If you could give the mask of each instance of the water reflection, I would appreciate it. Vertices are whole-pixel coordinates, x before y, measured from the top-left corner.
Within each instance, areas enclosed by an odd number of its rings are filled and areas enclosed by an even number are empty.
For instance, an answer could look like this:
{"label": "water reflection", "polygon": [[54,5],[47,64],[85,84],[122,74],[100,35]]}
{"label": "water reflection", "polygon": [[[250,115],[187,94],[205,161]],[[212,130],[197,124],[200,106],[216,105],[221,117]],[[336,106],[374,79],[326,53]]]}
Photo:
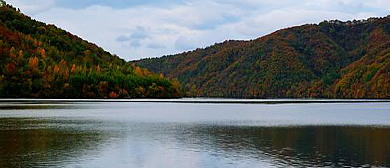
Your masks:
{"label": "water reflection", "polygon": [[[284,127],[230,126],[199,124],[165,123],[132,123],[106,122],[99,120],[68,120],[21,118],[0,119],[0,167],[60,167],[81,165],[81,167],[94,167],[101,165],[120,167],[170,167],[173,163],[175,167],[191,167],[187,165],[192,163],[194,167],[211,167],[215,165],[219,167],[242,167],[255,166],[280,167],[341,167],[345,166],[360,167],[382,166],[390,167],[390,128],[386,127],[316,126]],[[167,158],[173,159],[168,163]],[[161,166],[156,166],[156,161]],[[199,155],[205,156],[199,159]],[[167,162],[165,166],[161,163]]]}
{"label": "water reflection", "polygon": [[[249,167],[390,167],[390,123],[389,104],[339,104],[331,106],[320,104],[269,105],[227,105],[124,103],[39,103],[6,103],[9,105],[26,107],[21,109],[0,109],[0,167],[81,167],[85,168],[108,167],[124,168],[129,167],[146,168],[183,167],[222,167],[226,168]],[[35,106],[48,106],[49,108],[35,108]],[[50,108],[57,105],[62,108]]]}
{"label": "water reflection", "polygon": [[42,105],[38,104],[30,105],[24,105],[16,104],[14,105],[0,105],[0,110],[21,110],[26,109],[30,110],[35,109],[76,109],[77,107],[78,106],[61,105]]}
{"label": "water reflection", "polygon": [[378,128],[362,127],[318,126],[292,127],[262,127],[210,126],[197,127],[193,136],[199,137],[201,141],[208,140],[208,145],[205,149],[213,150],[214,153],[221,153],[225,156],[238,156],[262,159],[271,159],[275,165],[279,165],[283,167],[289,166],[304,167],[327,167],[325,166],[339,167],[347,166],[358,167],[377,166],[390,167],[390,128],[376,127]]}
{"label": "water reflection", "polygon": [[[0,119],[0,167],[61,167],[78,159],[78,157],[93,154],[92,150],[96,148],[108,139],[108,134],[102,131],[98,131],[91,129],[86,129],[89,122],[83,122],[82,130],[79,123],[63,122],[44,120],[39,120],[28,118],[18,118],[10,119]],[[76,123],[79,127],[74,127]]]}
{"label": "water reflection", "polygon": [[24,110],[43,109],[82,109],[93,108],[89,105],[92,103],[86,104],[88,103],[76,102],[69,102],[49,101],[32,101],[34,100],[28,101],[15,101],[13,102],[9,101],[5,101],[0,99],[0,110]]}

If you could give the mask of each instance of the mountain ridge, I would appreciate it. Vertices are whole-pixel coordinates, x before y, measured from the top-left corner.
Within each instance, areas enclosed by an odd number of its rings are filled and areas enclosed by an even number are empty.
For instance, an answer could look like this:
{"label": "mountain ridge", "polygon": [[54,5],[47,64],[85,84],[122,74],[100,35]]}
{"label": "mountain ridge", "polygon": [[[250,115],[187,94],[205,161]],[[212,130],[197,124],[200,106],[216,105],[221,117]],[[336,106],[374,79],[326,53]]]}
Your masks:
{"label": "mountain ridge", "polygon": [[386,17],[341,22],[337,20],[325,21],[318,24],[309,24],[282,29],[265,36],[250,41],[226,41],[205,48],[179,54],[139,60],[133,62],[142,67],[147,68],[154,72],[160,72],[170,78],[177,78],[186,90],[188,96],[258,98],[304,98],[308,97],[319,98],[390,98],[390,76],[389,72],[390,46],[389,36],[390,32],[390,15]]}
{"label": "mountain ridge", "polygon": [[0,97],[13,98],[142,98],[146,97],[153,98],[172,98],[181,96],[179,85],[176,81],[169,80],[158,74],[154,74],[145,69],[143,69],[123,60],[117,56],[113,55],[99,47],[51,24],[47,24],[35,20],[30,17],[23,14],[17,9],[1,0],[0,7]]}

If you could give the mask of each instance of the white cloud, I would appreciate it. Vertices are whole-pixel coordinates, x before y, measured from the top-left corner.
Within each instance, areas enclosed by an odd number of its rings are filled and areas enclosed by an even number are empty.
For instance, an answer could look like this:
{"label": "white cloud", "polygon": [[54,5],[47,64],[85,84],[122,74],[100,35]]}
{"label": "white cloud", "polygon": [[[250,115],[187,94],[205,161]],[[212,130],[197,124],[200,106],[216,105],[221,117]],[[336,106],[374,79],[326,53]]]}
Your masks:
{"label": "white cloud", "polygon": [[55,6],[55,0],[17,0],[10,2],[6,2],[16,6],[14,7],[19,7],[23,9],[22,13],[23,12],[25,12],[33,15],[47,10]]}
{"label": "white cloud", "polygon": [[197,47],[192,44],[191,40],[186,37],[182,36],[180,36],[175,42],[175,48],[178,50],[189,50],[195,47]]}
{"label": "white cloud", "polygon": [[273,31],[278,28],[283,28],[300,25],[308,23],[317,23],[323,20],[328,19],[346,19],[350,18],[350,15],[338,12],[320,11],[311,10],[303,9],[295,9],[287,8],[285,9],[275,10],[263,15],[258,15],[252,18],[250,18],[244,21],[243,22],[238,29],[240,31],[244,34],[249,34],[247,35],[254,34],[263,35],[267,33],[271,33]]}
{"label": "white cloud", "polygon": [[390,0],[378,0],[374,1],[365,1],[362,3],[366,6],[375,8],[380,9],[386,8],[387,6],[387,10],[389,13],[390,9]]}
{"label": "white cloud", "polygon": [[317,23],[323,20],[337,19],[342,20],[367,18],[371,16],[384,16],[390,12],[390,0],[374,0],[370,1],[358,0],[242,0],[189,0],[185,3],[179,3],[166,6],[140,5],[123,8],[95,5],[84,8],[73,9],[57,6],[54,0],[19,0],[11,2],[14,6],[20,7],[22,11],[41,21],[55,24],[79,36],[97,44],[107,50],[129,60],[134,59],[172,54],[206,46],[229,39],[252,39],[282,28],[308,23]]}

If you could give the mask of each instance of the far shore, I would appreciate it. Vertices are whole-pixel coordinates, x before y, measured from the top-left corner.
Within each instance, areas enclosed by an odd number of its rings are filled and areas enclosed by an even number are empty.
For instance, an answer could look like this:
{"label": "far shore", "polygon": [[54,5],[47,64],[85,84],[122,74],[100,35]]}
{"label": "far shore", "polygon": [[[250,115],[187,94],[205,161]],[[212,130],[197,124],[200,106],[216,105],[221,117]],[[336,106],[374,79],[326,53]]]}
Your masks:
{"label": "far shore", "polygon": [[132,103],[130,102],[137,103],[192,103],[215,104],[285,104],[308,103],[390,103],[390,99],[244,99],[222,98],[191,98],[169,99],[36,99],[14,98],[8,98],[4,99],[0,99],[0,103],[23,103],[40,104],[63,103],[77,103],[110,102],[127,102]]}

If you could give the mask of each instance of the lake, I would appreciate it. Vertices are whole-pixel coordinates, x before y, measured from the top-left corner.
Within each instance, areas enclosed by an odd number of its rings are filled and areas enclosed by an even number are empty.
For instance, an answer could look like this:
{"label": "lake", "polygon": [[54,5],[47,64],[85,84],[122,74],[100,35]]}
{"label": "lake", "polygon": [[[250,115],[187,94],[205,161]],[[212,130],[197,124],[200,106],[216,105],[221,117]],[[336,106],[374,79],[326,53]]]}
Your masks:
{"label": "lake", "polygon": [[255,100],[209,99],[149,100],[124,100],[112,101],[94,100],[90,101],[80,100],[54,100],[4,99],[0,102],[0,167],[34,167],[97,168],[101,167],[130,168],[186,168],[205,167],[209,168],[220,167],[226,168],[281,167],[390,167],[390,102],[382,101],[356,101],[326,100],[322,101],[310,100]]}

